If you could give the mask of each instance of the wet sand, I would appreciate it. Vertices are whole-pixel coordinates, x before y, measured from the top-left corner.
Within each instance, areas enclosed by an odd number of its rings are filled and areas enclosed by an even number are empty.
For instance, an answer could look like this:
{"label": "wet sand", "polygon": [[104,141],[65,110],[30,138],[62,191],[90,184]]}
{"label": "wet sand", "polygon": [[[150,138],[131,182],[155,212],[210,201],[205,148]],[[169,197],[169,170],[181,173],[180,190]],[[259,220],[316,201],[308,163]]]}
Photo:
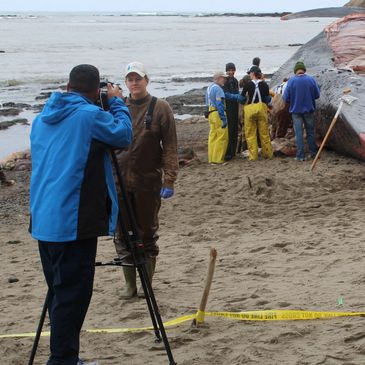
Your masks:
{"label": "wet sand", "polygon": [[[194,145],[201,162],[181,169],[173,198],[163,202],[160,217],[160,251],[153,285],[164,321],[195,312],[200,301],[206,275],[210,248],[215,247],[218,252],[215,275],[207,307],[209,311],[239,311],[269,309],[298,309],[320,311],[363,311],[365,298],[364,243],[365,163],[325,151],[314,172],[309,172],[310,162],[298,162],[289,157],[251,162],[239,157],[223,166],[208,165],[206,159],[207,121],[202,120],[192,123],[178,123],[180,145]],[[365,363],[365,340],[364,319],[360,317],[305,321],[251,322],[209,317],[201,328],[191,328],[189,322],[167,330],[175,361],[180,365],[296,364],[357,365]],[[7,177],[16,179],[18,184],[9,188],[0,187],[0,242],[1,268],[0,323],[1,333],[33,332],[36,328],[46,292],[36,243],[27,232],[28,173],[24,172],[9,172]],[[121,268],[97,267],[94,293],[84,328],[121,328],[150,326],[150,321],[145,301],[140,299],[125,301],[118,297],[123,284]],[[99,334],[83,333],[81,339],[81,356],[86,360],[95,359],[102,365],[116,365],[169,364],[162,345],[154,343],[153,333],[149,331],[135,333]],[[0,339],[0,355],[3,364],[22,365],[27,363],[32,344],[32,338]],[[101,238],[98,250],[98,260],[111,260],[115,255],[111,238]],[[35,364],[45,364],[48,353],[48,338],[41,338]],[[10,284],[10,277],[20,280]]]}

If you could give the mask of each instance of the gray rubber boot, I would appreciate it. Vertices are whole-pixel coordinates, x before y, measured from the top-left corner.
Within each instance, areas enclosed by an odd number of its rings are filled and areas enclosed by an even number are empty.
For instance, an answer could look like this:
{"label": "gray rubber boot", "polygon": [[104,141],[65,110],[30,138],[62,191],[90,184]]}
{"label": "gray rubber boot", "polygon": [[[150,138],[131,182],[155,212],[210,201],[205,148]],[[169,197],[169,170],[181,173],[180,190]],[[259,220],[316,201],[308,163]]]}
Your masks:
{"label": "gray rubber boot", "polygon": [[125,280],[125,286],[122,291],[121,294],[121,298],[126,299],[130,299],[134,297],[137,293],[136,278],[136,268],[134,267],[125,267],[124,265],[123,269]]}
{"label": "gray rubber boot", "polygon": [[[145,264],[148,277],[149,280],[152,285],[152,279],[155,271],[156,263],[156,257],[152,257],[147,259]],[[145,298],[145,294],[144,293],[142,285],[138,290],[137,295],[140,298]]]}

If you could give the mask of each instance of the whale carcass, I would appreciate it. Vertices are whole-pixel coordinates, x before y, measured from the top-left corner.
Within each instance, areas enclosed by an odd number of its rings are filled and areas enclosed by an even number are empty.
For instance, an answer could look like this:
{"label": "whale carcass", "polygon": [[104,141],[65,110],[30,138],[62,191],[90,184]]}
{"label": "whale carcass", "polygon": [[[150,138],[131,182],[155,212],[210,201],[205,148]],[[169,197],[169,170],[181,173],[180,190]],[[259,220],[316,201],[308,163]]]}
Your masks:
{"label": "whale carcass", "polygon": [[339,152],[365,161],[365,11],[359,14],[352,14],[338,20],[328,26],[318,35],[298,50],[273,76],[270,83],[271,89],[281,83],[283,79],[292,76],[295,62],[299,60],[304,61],[307,68],[307,73],[315,77],[321,88],[321,96],[317,103],[316,117],[317,121],[316,133],[318,138],[323,138],[337,109],[344,90],[351,89],[351,95],[358,99],[350,105],[345,104],[328,141],[327,146]]}

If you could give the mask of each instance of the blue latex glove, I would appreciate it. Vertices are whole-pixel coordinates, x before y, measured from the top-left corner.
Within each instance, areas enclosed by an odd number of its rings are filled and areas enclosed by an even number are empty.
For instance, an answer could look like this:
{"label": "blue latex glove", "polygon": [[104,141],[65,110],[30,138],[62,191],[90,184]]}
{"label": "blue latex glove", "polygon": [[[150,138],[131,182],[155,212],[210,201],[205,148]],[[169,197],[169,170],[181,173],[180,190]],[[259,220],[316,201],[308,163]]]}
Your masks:
{"label": "blue latex glove", "polygon": [[160,194],[161,198],[166,199],[167,199],[173,196],[174,194],[174,189],[169,188],[165,187],[164,187],[162,188],[161,189]]}

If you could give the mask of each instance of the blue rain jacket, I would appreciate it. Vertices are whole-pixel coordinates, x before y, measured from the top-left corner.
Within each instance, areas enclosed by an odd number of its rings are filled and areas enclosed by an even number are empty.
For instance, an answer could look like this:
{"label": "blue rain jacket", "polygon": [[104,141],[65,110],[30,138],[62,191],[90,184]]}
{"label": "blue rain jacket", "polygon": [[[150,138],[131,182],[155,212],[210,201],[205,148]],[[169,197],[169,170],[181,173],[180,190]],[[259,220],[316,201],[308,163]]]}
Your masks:
{"label": "blue rain jacket", "polygon": [[115,229],[118,211],[117,195],[113,178],[111,162],[108,155],[109,146],[121,148],[126,147],[132,140],[131,118],[127,108],[122,100],[115,97],[110,100],[110,112],[106,112],[78,93],[72,92],[62,93],[56,92],[51,95],[43,110],[33,121],[30,138],[31,142],[32,170],[30,188],[30,208],[31,214],[30,231],[33,238],[43,241],[56,242],[65,242],[112,234]]}
{"label": "blue rain jacket", "polygon": [[206,92],[205,99],[206,104],[208,108],[211,107],[215,108],[218,112],[220,118],[223,122],[225,125],[227,122],[227,118],[225,112],[225,95],[223,89],[219,84],[213,83],[208,88]]}

